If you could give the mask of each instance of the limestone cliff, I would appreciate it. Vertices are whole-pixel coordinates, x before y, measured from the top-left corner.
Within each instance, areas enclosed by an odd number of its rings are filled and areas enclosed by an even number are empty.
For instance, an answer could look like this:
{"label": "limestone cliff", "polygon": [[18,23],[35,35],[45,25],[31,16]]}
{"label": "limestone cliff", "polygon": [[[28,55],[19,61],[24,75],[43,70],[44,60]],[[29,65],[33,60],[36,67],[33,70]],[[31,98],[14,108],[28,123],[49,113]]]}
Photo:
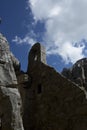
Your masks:
{"label": "limestone cliff", "polygon": [[20,67],[19,62],[10,51],[8,42],[7,41],[5,37],[1,34],[0,35],[0,130],[23,130],[23,126],[20,110],[21,104],[21,100],[20,95],[18,90],[17,85],[18,84],[15,72],[15,70],[19,65]]}

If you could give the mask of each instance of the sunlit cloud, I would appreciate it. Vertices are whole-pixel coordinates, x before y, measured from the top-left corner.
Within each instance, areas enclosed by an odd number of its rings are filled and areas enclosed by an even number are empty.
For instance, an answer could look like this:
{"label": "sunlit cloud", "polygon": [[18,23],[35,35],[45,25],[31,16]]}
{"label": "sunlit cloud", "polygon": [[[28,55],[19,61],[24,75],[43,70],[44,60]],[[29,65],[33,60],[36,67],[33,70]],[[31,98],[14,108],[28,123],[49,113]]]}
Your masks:
{"label": "sunlit cloud", "polygon": [[[86,46],[86,44],[85,43],[81,43],[82,39],[87,39],[87,1],[85,0],[60,0],[39,0],[28,0],[28,5],[31,9],[33,16],[37,22],[40,21],[44,21],[46,30],[44,33],[43,40],[47,48],[47,54],[49,54],[60,55],[65,62],[65,63],[69,63],[69,62],[73,63],[77,60],[86,56],[84,52],[86,52],[85,48]],[[78,42],[78,47],[77,45]]]}

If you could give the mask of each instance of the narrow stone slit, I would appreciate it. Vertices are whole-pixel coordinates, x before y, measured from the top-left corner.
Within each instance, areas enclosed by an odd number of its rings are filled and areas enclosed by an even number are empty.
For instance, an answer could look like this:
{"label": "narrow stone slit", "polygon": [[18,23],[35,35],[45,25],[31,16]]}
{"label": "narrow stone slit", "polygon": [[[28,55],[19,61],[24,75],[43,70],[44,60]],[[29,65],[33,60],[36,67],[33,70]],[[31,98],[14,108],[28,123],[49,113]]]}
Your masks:
{"label": "narrow stone slit", "polygon": [[42,87],[40,83],[38,86],[38,91],[37,89],[38,94],[42,93]]}

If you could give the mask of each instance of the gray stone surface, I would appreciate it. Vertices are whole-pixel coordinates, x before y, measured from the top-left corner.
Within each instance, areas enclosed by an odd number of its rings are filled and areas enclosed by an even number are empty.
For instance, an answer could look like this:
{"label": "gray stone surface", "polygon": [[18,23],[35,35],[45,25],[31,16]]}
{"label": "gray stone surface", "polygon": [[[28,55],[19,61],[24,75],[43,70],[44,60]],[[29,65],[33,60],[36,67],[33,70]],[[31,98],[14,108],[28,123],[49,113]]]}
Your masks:
{"label": "gray stone surface", "polygon": [[21,103],[20,95],[17,88],[9,88],[11,87],[7,88],[3,86],[0,86],[0,112],[1,126],[1,130],[23,130],[23,125],[21,115],[20,113]]}
{"label": "gray stone surface", "polygon": [[13,84],[17,84],[17,79],[15,74],[15,70],[13,66],[14,65],[16,69],[16,66],[19,66],[19,62],[13,55],[10,51],[8,42],[7,41],[5,37],[1,34],[0,35],[0,84],[3,85],[8,86],[6,85]]}
{"label": "gray stone surface", "polygon": [[17,87],[18,84],[16,76],[16,71],[19,70],[20,66],[19,62],[10,51],[8,42],[7,41],[5,37],[1,34],[0,35],[0,130],[23,130],[23,126],[21,112],[21,99],[20,94]]}

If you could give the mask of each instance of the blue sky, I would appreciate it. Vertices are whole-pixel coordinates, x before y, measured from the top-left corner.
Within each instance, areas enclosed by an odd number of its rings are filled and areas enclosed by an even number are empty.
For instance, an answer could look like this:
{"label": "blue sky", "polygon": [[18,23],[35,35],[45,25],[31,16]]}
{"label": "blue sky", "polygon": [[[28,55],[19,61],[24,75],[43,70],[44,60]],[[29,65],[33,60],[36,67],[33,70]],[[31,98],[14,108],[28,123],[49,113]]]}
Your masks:
{"label": "blue sky", "polygon": [[2,18],[2,22],[0,26],[0,32],[3,33],[6,37],[10,45],[10,47],[14,55],[18,58],[21,63],[21,67],[25,72],[27,68],[28,53],[31,47],[35,42],[39,42],[43,44],[46,48],[47,54],[47,63],[52,66],[58,71],[60,72],[64,67],[69,67],[79,59],[84,58],[82,57],[87,57],[87,12],[87,1],[85,0],[53,0],[14,0],[16,1],[8,0],[9,1],[4,0],[0,0],[0,17]]}

